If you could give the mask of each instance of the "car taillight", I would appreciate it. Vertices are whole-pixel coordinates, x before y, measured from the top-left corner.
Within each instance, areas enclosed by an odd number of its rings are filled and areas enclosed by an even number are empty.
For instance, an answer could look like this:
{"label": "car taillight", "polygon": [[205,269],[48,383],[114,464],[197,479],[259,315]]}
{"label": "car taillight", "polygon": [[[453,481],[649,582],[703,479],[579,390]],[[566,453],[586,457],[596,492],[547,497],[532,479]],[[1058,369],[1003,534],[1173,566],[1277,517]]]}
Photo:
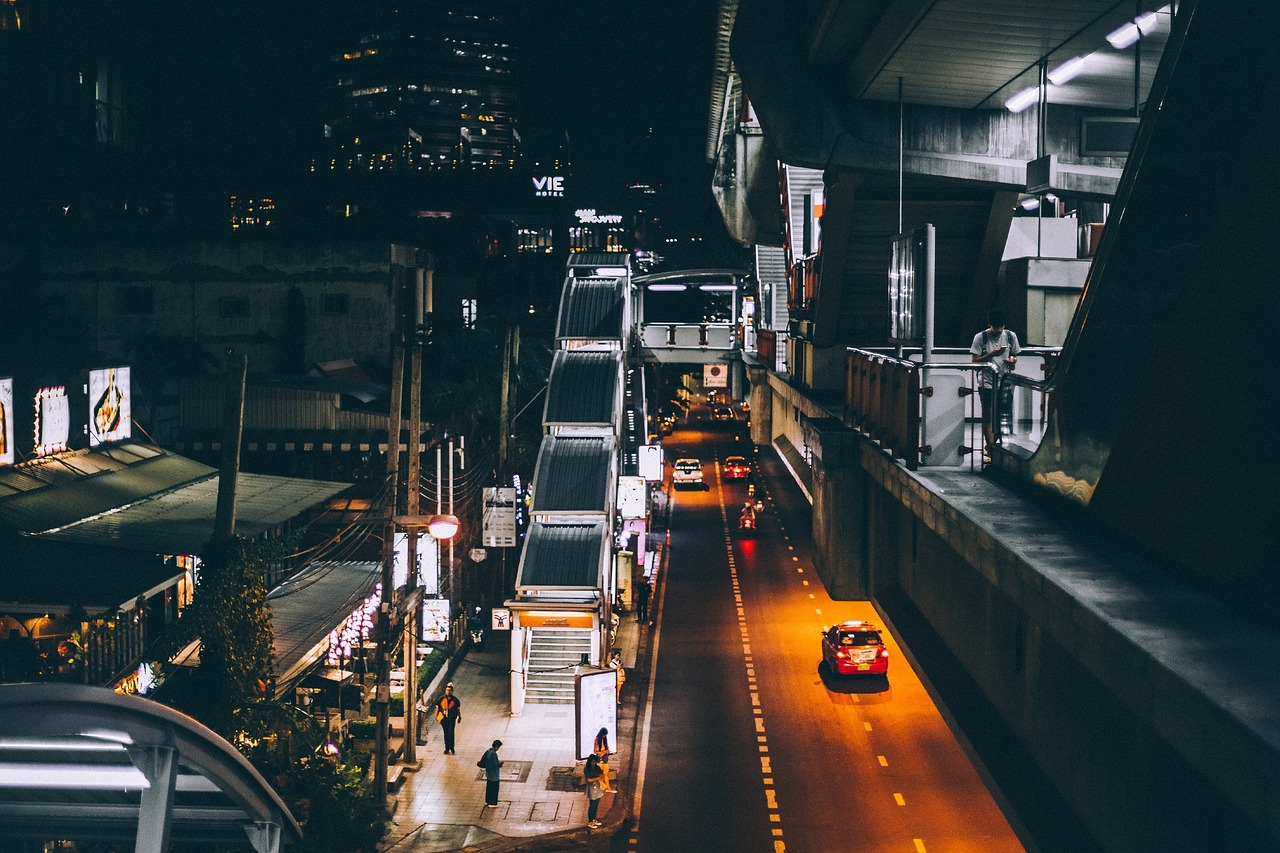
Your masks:
{"label": "car taillight", "polygon": [[839,650],[835,653],[837,658],[843,660],[847,660],[849,657],[849,653],[843,650]]}
{"label": "car taillight", "polygon": [[883,658],[887,658],[889,655],[888,648],[882,647],[879,652],[879,657]]}

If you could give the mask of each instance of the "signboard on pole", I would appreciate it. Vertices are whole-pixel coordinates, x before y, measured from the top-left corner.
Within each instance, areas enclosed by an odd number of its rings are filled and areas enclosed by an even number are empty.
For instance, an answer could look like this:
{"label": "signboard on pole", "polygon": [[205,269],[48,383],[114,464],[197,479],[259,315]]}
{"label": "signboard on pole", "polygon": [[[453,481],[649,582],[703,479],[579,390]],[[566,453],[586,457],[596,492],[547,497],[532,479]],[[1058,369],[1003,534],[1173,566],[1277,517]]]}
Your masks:
{"label": "signboard on pole", "polygon": [[703,384],[704,388],[723,388],[727,387],[728,381],[728,368],[726,364],[704,364],[704,369]]}
{"label": "signboard on pole", "polygon": [[517,543],[516,504],[516,489],[508,487],[484,487],[483,492],[483,546],[488,547],[515,547]]}
{"label": "signboard on pole", "polygon": [[661,445],[643,445],[638,448],[638,463],[639,475],[648,482],[661,482],[663,478],[663,453]]}

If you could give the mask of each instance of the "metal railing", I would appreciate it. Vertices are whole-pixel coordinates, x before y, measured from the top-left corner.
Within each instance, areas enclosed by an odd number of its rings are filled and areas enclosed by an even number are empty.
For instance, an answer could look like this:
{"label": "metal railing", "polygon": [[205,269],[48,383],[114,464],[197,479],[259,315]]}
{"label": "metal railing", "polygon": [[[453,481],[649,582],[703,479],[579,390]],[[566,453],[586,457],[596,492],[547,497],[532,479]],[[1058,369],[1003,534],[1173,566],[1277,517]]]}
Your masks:
{"label": "metal railing", "polygon": [[[919,363],[919,351],[896,352],[850,348],[846,354],[844,422],[872,439],[911,470],[921,467],[977,467],[982,461],[983,434],[979,390],[981,374],[994,372],[989,365],[972,363],[967,350],[933,349],[933,362]],[[993,421],[998,441],[1016,437],[1018,445],[1033,451],[1044,432],[1047,415],[1044,381],[1024,374],[1032,370],[1046,371],[1059,351],[1053,348],[1023,347],[1019,357],[1019,368],[1025,373],[994,376]],[[1007,386],[1013,393],[1001,392]]]}

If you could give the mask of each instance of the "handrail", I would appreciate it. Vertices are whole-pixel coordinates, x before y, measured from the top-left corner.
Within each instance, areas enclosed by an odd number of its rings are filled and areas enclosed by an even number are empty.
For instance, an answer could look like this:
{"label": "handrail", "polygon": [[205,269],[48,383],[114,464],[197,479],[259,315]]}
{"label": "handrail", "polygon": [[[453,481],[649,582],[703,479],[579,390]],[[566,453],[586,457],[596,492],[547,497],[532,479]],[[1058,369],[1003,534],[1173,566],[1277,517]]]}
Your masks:
{"label": "handrail", "polygon": [[[906,356],[867,349],[847,348],[844,422],[879,443],[891,455],[901,458],[910,471],[922,464],[948,464],[953,450],[960,456],[976,453],[982,443],[973,437],[974,422],[981,422],[974,407],[982,372],[996,373],[991,365],[974,363],[970,360],[917,362]],[[1037,391],[1044,381],[1014,374],[993,377],[992,418],[998,441],[1002,416],[1000,390],[1006,378]],[[965,400],[959,411],[939,395],[938,382],[931,378],[947,373],[969,375],[957,386],[954,380],[941,382],[944,388]],[[1059,352],[1056,348],[1023,347],[1023,355],[1038,355],[1049,365]],[[944,404],[940,418],[927,418],[930,398]],[[968,349],[935,350],[933,355],[968,355]]]}

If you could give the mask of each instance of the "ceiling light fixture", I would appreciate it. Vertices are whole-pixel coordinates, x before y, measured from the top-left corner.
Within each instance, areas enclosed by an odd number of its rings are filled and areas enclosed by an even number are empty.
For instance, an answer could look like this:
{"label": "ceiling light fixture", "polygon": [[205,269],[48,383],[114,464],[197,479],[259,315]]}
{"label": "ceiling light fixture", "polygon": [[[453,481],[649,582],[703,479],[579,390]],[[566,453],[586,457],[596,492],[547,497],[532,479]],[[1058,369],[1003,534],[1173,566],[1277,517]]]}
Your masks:
{"label": "ceiling light fixture", "polygon": [[1087,57],[1077,56],[1067,61],[1047,74],[1048,80],[1055,85],[1061,85],[1080,75],[1085,69]]}
{"label": "ceiling light fixture", "polygon": [[1038,101],[1039,95],[1039,86],[1034,86],[1022,90],[1005,101],[1005,106],[1010,112],[1019,113],[1023,111]]}
{"label": "ceiling light fixture", "polygon": [[1135,43],[1144,35],[1148,35],[1154,32],[1159,19],[1157,12],[1149,12],[1138,16],[1107,35],[1106,40],[1117,50],[1125,49]]}
{"label": "ceiling light fixture", "polygon": [[1029,211],[1036,210],[1039,206],[1039,200],[1035,197],[1029,196],[1019,200],[1019,205],[1025,210]]}

